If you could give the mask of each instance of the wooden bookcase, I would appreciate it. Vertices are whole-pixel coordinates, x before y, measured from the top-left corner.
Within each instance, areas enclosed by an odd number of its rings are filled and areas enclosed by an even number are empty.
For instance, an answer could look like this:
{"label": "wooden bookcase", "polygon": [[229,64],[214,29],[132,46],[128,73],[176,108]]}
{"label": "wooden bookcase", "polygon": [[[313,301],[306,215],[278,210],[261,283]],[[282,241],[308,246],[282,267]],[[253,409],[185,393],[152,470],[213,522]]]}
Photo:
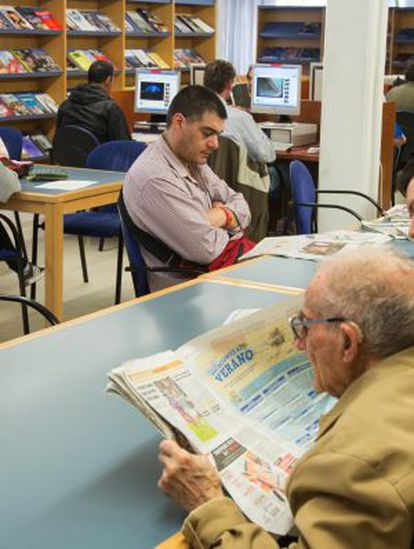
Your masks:
{"label": "wooden bookcase", "polygon": [[[303,7],[287,6],[283,7],[265,6],[258,6],[257,62],[273,62],[293,64],[301,64],[303,68],[303,74],[308,74],[310,62],[323,60],[323,53],[325,8],[319,7]],[[267,48],[292,48],[292,51],[298,49],[302,50],[320,48],[320,58],[310,60],[306,55],[295,60],[289,56],[281,57],[272,61],[262,57]],[[316,32],[302,32],[305,25],[310,30],[314,25]],[[270,24],[274,24],[273,30],[267,30]]]}
{"label": "wooden bookcase", "polygon": [[[137,0],[13,0],[0,5],[37,7],[50,10],[57,21],[66,30],[58,31],[0,30],[0,49],[23,48],[44,48],[63,70],[59,73],[31,73],[27,75],[0,74],[1,93],[41,91],[47,93],[59,104],[65,100],[68,91],[77,85],[86,81],[86,71],[67,71],[67,52],[72,49],[99,49],[111,59],[116,68],[114,86],[115,93],[134,86],[134,75],[126,72],[125,49],[149,49],[159,54],[171,68],[174,64],[173,48],[194,48],[208,61],[215,59],[216,43],[215,33],[201,34],[193,33],[187,36],[178,36],[174,29],[175,13],[200,15],[211,27],[216,28],[216,4],[214,0],[187,0],[183,1],[163,0],[147,0],[142,2]],[[66,29],[66,9],[98,10],[108,15],[121,30],[117,32],[98,32],[72,31]],[[141,6],[154,13],[167,27],[168,33],[125,33],[125,12]],[[52,138],[54,131],[55,119],[54,115],[0,119],[0,125],[12,125],[27,133],[42,132]],[[183,71],[183,83],[187,83],[188,71]]]}
{"label": "wooden bookcase", "polygon": [[401,74],[405,72],[406,63],[400,61],[402,55],[414,61],[414,7],[408,7],[404,8],[390,8],[389,13],[388,33],[387,44],[387,53],[386,74]]}

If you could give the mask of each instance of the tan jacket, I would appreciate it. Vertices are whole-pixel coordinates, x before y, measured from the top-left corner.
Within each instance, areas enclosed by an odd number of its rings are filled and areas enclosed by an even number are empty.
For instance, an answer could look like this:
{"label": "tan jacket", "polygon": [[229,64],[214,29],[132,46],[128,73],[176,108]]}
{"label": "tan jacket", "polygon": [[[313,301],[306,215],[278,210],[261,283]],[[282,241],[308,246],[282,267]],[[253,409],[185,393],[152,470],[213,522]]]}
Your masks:
{"label": "tan jacket", "polygon": [[[290,479],[287,492],[300,536],[297,544],[291,544],[289,549],[408,549],[414,546],[414,346],[384,360],[366,372],[348,388],[332,411],[322,419],[318,439],[314,447],[298,463]],[[247,521],[232,501],[226,497],[211,501],[192,512],[184,524],[183,532],[191,546],[197,548],[248,549],[268,549],[280,547],[272,537],[259,527]]]}

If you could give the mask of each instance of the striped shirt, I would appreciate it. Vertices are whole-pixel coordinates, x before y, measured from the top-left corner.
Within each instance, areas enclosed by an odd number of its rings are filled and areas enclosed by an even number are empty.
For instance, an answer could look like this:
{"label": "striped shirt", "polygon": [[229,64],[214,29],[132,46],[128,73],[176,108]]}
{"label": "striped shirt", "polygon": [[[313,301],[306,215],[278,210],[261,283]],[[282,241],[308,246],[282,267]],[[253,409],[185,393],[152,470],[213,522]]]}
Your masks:
{"label": "striped shirt", "polygon": [[[136,160],[127,173],[123,189],[125,205],[131,218],[138,227],[160,240],[185,260],[206,266],[221,254],[230,238],[226,229],[212,227],[206,218],[205,211],[212,207],[212,201],[221,201],[235,213],[242,229],[247,227],[250,221],[249,207],[241,194],[235,192],[206,165],[192,165],[190,169],[181,162],[172,151],[163,136],[159,136]],[[152,291],[183,281],[174,273],[149,273],[149,282]],[[166,265],[142,248],[144,260],[148,266],[161,266]]]}

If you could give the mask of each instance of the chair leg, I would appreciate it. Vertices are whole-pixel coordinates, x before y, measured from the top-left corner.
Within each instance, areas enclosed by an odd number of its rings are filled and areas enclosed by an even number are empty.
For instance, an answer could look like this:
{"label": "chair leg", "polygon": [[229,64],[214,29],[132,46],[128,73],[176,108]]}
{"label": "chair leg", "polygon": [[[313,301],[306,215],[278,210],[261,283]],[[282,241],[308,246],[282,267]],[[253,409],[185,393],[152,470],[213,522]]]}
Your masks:
{"label": "chair leg", "polygon": [[[32,249],[31,258],[32,264],[37,265],[38,249],[38,243],[39,221],[39,214],[34,214],[33,218],[32,231]],[[36,297],[36,283],[31,285],[30,292],[30,298],[35,301]]]}
{"label": "chair leg", "polygon": [[101,253],[104,249],[104,246],[105,238],[103,237],[102,236],[99,240],[99,245],[98,249]]}
{"label": "chair leg", "polygon": [[123,238],[121,233],[118,242],[118,250],[117,263],[116,278],[115,301],[115,305],[120,303],[121,299],[122,287],[123,263]]}
{"label": "chair leg", "polygon": [[88,274],[85,251],[83,238],[82,236],[78,236],[78,242],[80,255],[83,278],[83,282],[88,283],[89,281]]}
{"label": "chair leg", "polygon": [[[24,268],[22,258],[19,258],[17,264],[17,271],[19,283],[20,296],[26,297],[26,292],[24,278],[24,274],[23,270]],[[23,329],[25,335],[30,334],[30,327],[29,323],[28,310],[27,306],[22,304],[21,307],[22,311],[22,315]]]}
{"label": "chair leg", "polygon": [[27,261],[28,255],[27,257],[27,252],[25,242],[24,235],[21,223],[19,212],[14,212],[15,221],[17,229],[21,239],[22,247],[22,254],[25,260]]}

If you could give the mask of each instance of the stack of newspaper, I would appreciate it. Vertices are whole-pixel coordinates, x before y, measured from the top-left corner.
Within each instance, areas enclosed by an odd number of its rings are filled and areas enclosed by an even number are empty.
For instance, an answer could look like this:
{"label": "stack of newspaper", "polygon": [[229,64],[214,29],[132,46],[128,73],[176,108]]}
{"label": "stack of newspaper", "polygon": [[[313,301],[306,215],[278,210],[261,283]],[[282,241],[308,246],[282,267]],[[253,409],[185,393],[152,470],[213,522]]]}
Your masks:
{"label": "stack of newspaper", "polygon": [[408,239],[408,234],[410,222],[408,210],[406,204],[398,204],[387,211],[384,217],[379,218],[371,222],[362,221],[362,225],[365,229],[384,234],[397,239]]}
{"label": "stack of newspaper", "polygon": [[245,317],[189,341],[174,352],[169,351],[146,358],[133,360],[110,372],[107,390],[119,394],[135,406],[167,437],[183,438],[198,453],[208,453],[215,464],[226,490],[250,519],[274,534],[286,534],[294,524],[284,490],[287,479],[299,457],[309,448],[317,434],[319,417],[333,406],[335,400],[327,395],[316,393],[312,386],[313,372],[306,356],[295,348],[287,320],[301,305],[300,298],[293,298]]}
{"label": "stack of newspaper", "polygon": [[328,233],[280,237],[269,237],[262,240],[250,251],[241,257],[241,259],[249,259],[263,255],[272,255],[319,261],[325,258],[342,252],[351,250],[362,246],[383,244],[391,240],[390,236],[382,234],[376,234],[368,232],[340,231],[326,232]]}

